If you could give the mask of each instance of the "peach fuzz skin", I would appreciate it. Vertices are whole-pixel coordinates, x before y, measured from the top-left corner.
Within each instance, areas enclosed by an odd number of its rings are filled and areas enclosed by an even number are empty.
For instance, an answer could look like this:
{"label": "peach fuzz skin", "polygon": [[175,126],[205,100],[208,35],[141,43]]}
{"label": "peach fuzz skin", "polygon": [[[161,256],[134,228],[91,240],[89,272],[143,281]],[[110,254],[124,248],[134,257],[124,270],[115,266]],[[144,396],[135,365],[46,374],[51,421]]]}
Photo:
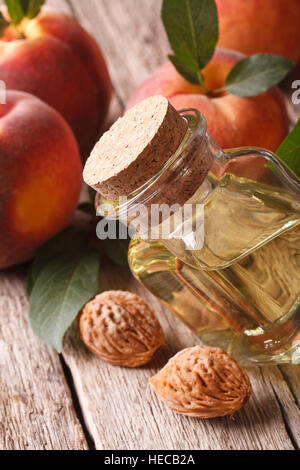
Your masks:
{"label": "peach fuzz skin", "polygon": [[[208,131],[220,147],[224,149],[251,146],[263,147],[272,151],[276,151],[288,133],[288,118],[283,96],[277,87],[265,93],[253,98],[243,98],[232,95],[225,92],[215,97],[205,95],[202,88],[198,85],[190,84],[177,72],[171,63],[166,63],[147,79],[136,91],[127,106],[129,108],[147,97],[158,94],[164,95],[176,109],[191,108],[196,108],[207,118]],[[226,78],[232,67],[244,56],[240,53],[218,48],[215,53],[213,58],[203,71],[205,79],[205,85],[208,90],[215,90],[223,87]]]}
{"label": "peach fuzz skin", "polygon": [[94,39],[70,16],[44,8],[38,17],[30,21],[25,20],[22,25],[24,38],[15,39],[11,29],[7,29],[0,43],[0,77],[6,84],[7,88],[23,91],[35,95],[60,112],[70,125],[79,143],[82,152],[86,154],[95,143],[103,126],[108,111],[111,95],[111,82],[105,62],[100,50]]}
{"label": "peach fuzz skin", "polygon": [[248,55],[264,52],[277,54],[285,56],[295,61],[300,59],[300,0],[216,0],[218,8],[220,29],[220,35],[219,46],[240,51]]}
{"label": "peach fuzz skin", "polygon": [[77,143],[70,128],[62,117],[53,109],[35,97],[22,92],[7,91],[7,104],[0,104],[0,172],[1,176],[0,197],[0,268],[12,266],[26,261],[32,258],[38,248],[49,239],[68,225],[77,206],[82,182],[82,165]]}

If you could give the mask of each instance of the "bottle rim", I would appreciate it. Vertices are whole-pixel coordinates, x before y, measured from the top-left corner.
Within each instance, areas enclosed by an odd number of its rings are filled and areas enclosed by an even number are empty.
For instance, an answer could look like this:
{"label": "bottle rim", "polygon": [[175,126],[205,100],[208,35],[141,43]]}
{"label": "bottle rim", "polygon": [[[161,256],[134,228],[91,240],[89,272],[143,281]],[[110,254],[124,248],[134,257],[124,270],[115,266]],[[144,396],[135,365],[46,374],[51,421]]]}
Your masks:
{"label": "bottle rim", "polygon": [[[178,111],[182,118],[186,120],[188,125],[187,131],[181,143],[176,151],[170,157],[160,170],[145,183],[140,187],[124,198],[127,200],[123,203],[119,204],[119,201],[113,201],[105,199],[100,193],[96,195],[95,205],[96,207],[97,215],[105,217],[121,217],[138,204],[145,204],[147,201],[146,193],[148,193],[152,186],[156,185],[166,172],[171,170],[177,165],[180,158],[184,159],[183,153],[186,147],[191,144],[195,137],[205,138],[207,131],[207,121],[203,114],[196,109],[192,108],[185,108]],[[106,211],[100,208],[110,205],[113,209]],[[144,195],[146,199],[142,199]]]}
{"label": "bottle rim", "polygon": [[[194,108],[185,108],[177,112],[187,121],[188,127],[187,131],[180,145],[158,172],[154,175],[145,183],[126,197],[122,198],[124,202],[108,200],[100,194],[96,195],[95,204],[97,215],[105,217],[121,218],[141,204],[147,204],[150,197],[149,192],[153,186],[159,187],[159,182],[163,177],[167,171],[176,170],[176,166],[180,160],[186,158],[184,151],[187,146],[191,144],[194,139],[199,137],[203,139],[207,136],[209,137],[208,141],[213,151],[214,156],[223,166],[229,160],[238,156],[245,156],[255,154],[265,158],[270,164],[275,166],[275,170],[280,174],[293,190],[300,194],[300,179],[277,155],[270,151],[265,149],[253,146],[243,147],[222,151],[207,133],[207,122],[205,117],[201,112]],[[109,210],[102,209],[109,206]]]}

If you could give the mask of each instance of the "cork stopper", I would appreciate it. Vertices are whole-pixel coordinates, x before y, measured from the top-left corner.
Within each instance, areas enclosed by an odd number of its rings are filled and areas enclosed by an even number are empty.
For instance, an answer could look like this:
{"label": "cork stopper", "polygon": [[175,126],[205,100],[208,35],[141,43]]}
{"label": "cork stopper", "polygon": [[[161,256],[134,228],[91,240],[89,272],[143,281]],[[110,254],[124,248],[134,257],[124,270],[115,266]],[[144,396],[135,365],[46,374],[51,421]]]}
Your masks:
{"label": "cork stopper", "polygon": [[158,95],[144,100],[131,109],[112,126],[109,131],[104,134],[93,150],[86,164],[83,175],[86,183],[107,199],[115,200],[122,196],[127,196],[139,188],[158,172],[176,151],[183,140],[189,125],[163,96]]}

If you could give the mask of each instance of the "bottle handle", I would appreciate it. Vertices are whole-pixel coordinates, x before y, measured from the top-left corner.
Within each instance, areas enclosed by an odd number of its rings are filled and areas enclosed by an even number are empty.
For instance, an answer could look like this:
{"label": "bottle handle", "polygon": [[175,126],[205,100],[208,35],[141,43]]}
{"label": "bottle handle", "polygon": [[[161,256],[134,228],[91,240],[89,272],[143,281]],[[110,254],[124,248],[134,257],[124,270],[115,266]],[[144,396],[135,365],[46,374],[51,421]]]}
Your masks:
{"label": "bottle handle", "polygon": [[[257,147],[244,147],[242,148],[232,149],[226,150],[223,154],[223,162],[222,162],[226,169],[233,170],[234,174],[238,173],[237,176],[244,176],[255,180],[260,179],[269,172],[271,172],[294,191],[300,192],[300,180],[294,172],[276,155],[271,151]],[[233,165],[235,161],[237,165]],[[243,161],[239,160],[243,158]]]}

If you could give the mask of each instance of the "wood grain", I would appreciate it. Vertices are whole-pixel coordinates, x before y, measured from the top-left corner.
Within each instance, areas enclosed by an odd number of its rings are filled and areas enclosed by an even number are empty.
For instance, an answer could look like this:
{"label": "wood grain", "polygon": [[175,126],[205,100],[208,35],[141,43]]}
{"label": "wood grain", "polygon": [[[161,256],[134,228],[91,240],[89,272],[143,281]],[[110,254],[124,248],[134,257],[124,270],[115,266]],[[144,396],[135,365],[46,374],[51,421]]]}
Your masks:
{"label": "wood grain", "polygon": [[[300,447],[300,372],[297,366],[254,368],[249,371],[254,391],[253,396],[246,408],[234,416],[210,421],[202,421],[181,417],[168,410],[158,401],[148,385],[148,379],[158,371],[173,354],[187,346],[195,345],[200,341],[126,272],[107,263],[102,266],[100,289],[127,289],[138,293],[148,301],[158,314],[166,335],[166,344],[149,366],[136,370],[117,368],[108,365],[88,352],[80,340],[76,322],[67,334],[64,352],[64,358],[70,369],[85,422],[97,449],[262,449],[292,449]],[[86,449],[87,444],[77,417],[58,356],[34,338],[29,328],[26,314],[27,306],[24,289],[24,273],[19,268],[0,273],[0,449]],[[107,126],[121,113],[127,100],[133,91],[158,65],[162,64],[169,49],[159,16],[160,1],[153,0],[48,0],[50,4],[74,15],[95,36],[107,58],[115,91]],[[299,109],[288,100],[290,115],[294,121],[300,114]],[[291,83],[289,78],[285,83],[285,89],[290,95]]]}
{"label": "wood grain", "polygon": [[133,90],[146,79],[150,72],[165,61],[169,48],[165,34],[160,20],[159,13],[161,2],[157,0],[89,0],[85,1],[75,0],[69,0],[73,7],[73,12],[82,24],[97,40],[106,57],[116,94],[120,97],[121,101],[125,104]]}
{"label": "wood grain", "polygon": [[[101,290],[125,288],[139,293],[150,302],[158,313],[165,330],[167,339],[166,346],[149,367],[134,372],[108,366],[87,352],[81,343],[75,326],[68,337],[64,356],[72,371],[86,421],[98,449],[126,449],[179,449],[292,449],[300,444],[299,431],[296,416],[299,417],[299,406],[294,397],[296,385],[295,380],[289,379],[297,373],[294,366],[283,376],[277,367],[251,370],[251,375],[254,391],[254,395],[248,407],[236,415],[234,419],[226,418],[209,422],[201,422],[176,416],[157,401],[148,386],[148,378],[162,366],[170,356],[184,347],[195,344],[199,341],[155,299],[133,280],[119,270],[109,265],[102,271]],[[164,62],[168,47],[159,16],[160,3],[155,0],[113,0],[115,2],[91,0],[84,2],[72,0],[73,12],[82,23],[97,39],[107,57],[116,95],[124,105],[136,86],[153,70]],[[297,112],[290,106],[291,116]],[[148,20],[141,21],[141,15]]]}
{"label": "wood grain", "polygon": [[53,450],[87,449],[87,444],[82,429],[75,412],[68,386],[65,379],[58,355],[35,338],[28,323],[27,311],[28,305],[24,288],[24,272],[18,268],[0,273],[0,395],[1,399],[0,414],[0,450]]}
{"label": "wood grain", "polygon": [[[53,351],[45,346],[34,336],[28,323],[28,305],[24,287],[25,269],[18,268],[0,272],[0,450],[70,450],[74,449],[83,450],[88,448],[82,427],[77,416],[68,385],[63,370],[59,356]],[[68,3],[61,0],[49,0],[49,4],[71,14]]]}
{"label": "wood grain", "polygon": [[187,449],[294,449],[293,444],[288,434],[281,410],[281,402],[276,399],[273,389],[275,379],[277,382],[276,389],[286,409],[287,419],[297,427],[297,421],[300,417],[300,411],[286,383],[283,379],[277,367],[266,368],[263,372],[255,368],[249,371],[254,391],[253,397],[244,410],[231,417],[207,421],[201,421],[179,416],[168,410],[159,402],[149,386],[148,381],[175,353],[188,346],[198,344],[199,340],[179,321],[163,308],[159,302],[124,271],[114,268],[111,264],[103,265],[100,282],[101,290],[114,289],[127,289],[136,292],[149,302],[158,315],[166,335],[166,344],[149,366],[135,370],[112,367],[91,354],[84,346],[79,337],[76,323],[67,336],[64,352],[64,357],[71,370],[82,407],[86,423],[98,449],[166,449],[170,450]]}

